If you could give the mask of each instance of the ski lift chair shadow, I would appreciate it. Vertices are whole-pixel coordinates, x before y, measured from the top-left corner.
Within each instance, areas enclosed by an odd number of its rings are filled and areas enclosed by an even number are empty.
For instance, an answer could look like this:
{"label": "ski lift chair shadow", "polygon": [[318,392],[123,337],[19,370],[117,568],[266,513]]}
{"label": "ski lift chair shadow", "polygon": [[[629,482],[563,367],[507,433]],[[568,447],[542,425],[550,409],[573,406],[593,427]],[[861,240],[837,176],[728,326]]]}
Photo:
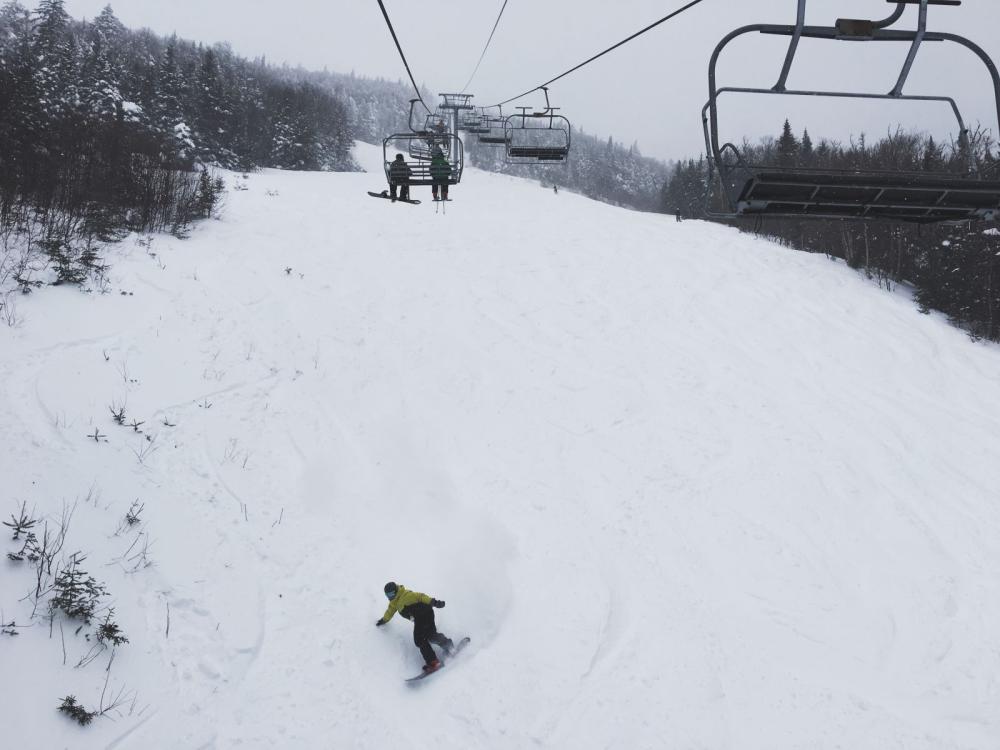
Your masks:
{"label": "ski lift chair shadow", "polygon": [[[924,42],[952,42],[966,47],[979,57],[990,73],[998,122],[1000,126],[1000,75],[993,61],[982,48],[960,35],[927,31],[928,5],[960,6],[962,0],[886,0],[897,8],[882,21],[839,19],[833,27],[805,25],[806,0],[798,0],[798,16],[795,25],[756,24],[738,28],[723,39],[714,51],[709,64],[709,98],[702,115],[710,175],[706,199],[708,215],[718,218],[757,217],[780,217],[902,221],[920,223],[1000,219],[1000,180],[987,180],[977,172],[972,148],[963,149],[968,157],[965,173],[807,169],[748,164],[733,143],[720,143],[718,98],[726,93],[936,102],[948,103],[958,122],[960,143],[969,145],[969,132],[957,104],[952,97],[907,95],[902,93],[918,51]],[[911,44],[896,85],[888,94],[788,89],[786,84],[801,38],[866,42],[897,41]],[[718,87],[716,71],[721,52],[735,38],[754,32],[791,38],[777,84],[771,88]],[[907,5],[919,5],[918,27],[915,31],[891,29],[904,13]],[[713,207],[715,186],[726,209],[720,211]]]}

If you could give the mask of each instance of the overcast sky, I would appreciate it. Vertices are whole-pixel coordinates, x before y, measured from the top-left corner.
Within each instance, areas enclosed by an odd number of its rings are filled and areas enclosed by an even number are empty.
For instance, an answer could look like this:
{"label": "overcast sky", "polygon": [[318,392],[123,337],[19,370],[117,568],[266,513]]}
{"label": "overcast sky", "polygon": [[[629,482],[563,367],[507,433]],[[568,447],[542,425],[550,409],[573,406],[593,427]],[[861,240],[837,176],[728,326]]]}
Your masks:
{"label": "overcast sky", "polygon": [[[694,155],[703,150],[700,111],[707,94],[707,62],[716,43],[732,29],[751,22],[793,23],[797,0],[705,0],[702,4],[551,87],[552,100],[577,127],[627,143],[638,140],[644,153],[666,159]],[[403,80],[405,73],[375,0],[284,0],[280,3],[237,0],[117,0],[111,4],[125,24],[210,43],[227,40],[240,55],[370,76]],[[511,0],[486,58],[469,91],[477,104],[495,104],[549,79],[683,5],[685,0]],[[735,96],[724,103],[722,135],[727,141],[777,132],[786,114],[797,131],[807,126],[815,140],[824,136],[843,140],[862,131],[877,137],[896,124],[945,136],[956,131],[947,105],[902,103],[881,104],[805,101],[800,98]],[[384,0],[418,81],[434,92],[460,90],[473,70],[503,0]],[[806,40],[789,83],[791,87],[860,90],[883,93],[891,90],[907,51],[905,43],[863,44]],[[954,95],[968,120],[998,130],[990,76],[970,51],[951,44],[927,44],[918,59],[907,93]],[[733,44],[720,67],[720,85],[772,86],[777,77],[788,40],[751,35]],[[930,29],[968,35],[1000,63],[1000,1],[966,0],[962,7],[930,7]],[[893,8],[882,0],[810,0],[808,22],[827,25],[837,17],[882,18]],[[94,17],[108,0],[67,0],[67,10],[76,17]],[[905,18],[908,29],[915,26],[916,8],[910,7]]]}

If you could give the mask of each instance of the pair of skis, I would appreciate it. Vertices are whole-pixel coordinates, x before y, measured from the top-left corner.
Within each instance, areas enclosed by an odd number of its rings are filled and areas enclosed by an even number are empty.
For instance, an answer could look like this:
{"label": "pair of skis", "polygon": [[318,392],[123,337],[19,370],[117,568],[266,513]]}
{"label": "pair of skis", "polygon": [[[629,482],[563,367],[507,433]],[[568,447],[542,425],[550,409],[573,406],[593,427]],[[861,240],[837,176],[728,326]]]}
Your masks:
{"label": "pair of skis", "polygon": [[440,670],[451,660],[457,657],[460,652],[469,644],[471,639],[468,636],[460,640],[456,645],[451,654],[441,661],[440,665],[436,669],[423,672],[411,678],[404,680],[409,684],[414,685]]}

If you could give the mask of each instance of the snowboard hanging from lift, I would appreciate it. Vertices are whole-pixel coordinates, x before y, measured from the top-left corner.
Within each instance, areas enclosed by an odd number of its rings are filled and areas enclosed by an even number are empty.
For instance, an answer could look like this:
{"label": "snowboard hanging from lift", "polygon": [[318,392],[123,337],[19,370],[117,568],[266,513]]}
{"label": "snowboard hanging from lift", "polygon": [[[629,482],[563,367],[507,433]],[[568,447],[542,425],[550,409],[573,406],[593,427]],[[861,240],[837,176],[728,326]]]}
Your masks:
{"label": "snowboard hanging from lift", "polygon": [[[389,194],[388,191],[383,191],[379,193],[368,191],[368,195],[372,197],[393,200]],[[418,205],[422,202],[420,200],[397,198],[395,202],[407,203],[413,205]]]}

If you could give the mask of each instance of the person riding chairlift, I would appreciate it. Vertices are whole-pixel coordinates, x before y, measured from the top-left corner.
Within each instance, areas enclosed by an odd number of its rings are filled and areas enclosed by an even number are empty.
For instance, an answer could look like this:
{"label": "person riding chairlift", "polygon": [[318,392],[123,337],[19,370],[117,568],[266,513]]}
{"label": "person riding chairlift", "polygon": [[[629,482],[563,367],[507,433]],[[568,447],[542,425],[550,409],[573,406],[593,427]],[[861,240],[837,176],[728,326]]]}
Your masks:
{"label": "person riding chairlift", "polygon": [[410,187],[409,182],[412,175],[412,170],[406,163],[402,154],[397,154],[389,169],[390,197],[394,203],[397,199],[397,188],[399,191],[399,198],[405,201],[410,201],[409,191]]}
{"label": "person riding chairlift", "polygon": [[[449,181],[452,175],[452,168],[441,149],[437,148],[433,153],[430,168],[430,174],[432,178],[432,196],[435,201],[441,200],[448,201]],[[439,198],[439,188],[441,197]]]}

